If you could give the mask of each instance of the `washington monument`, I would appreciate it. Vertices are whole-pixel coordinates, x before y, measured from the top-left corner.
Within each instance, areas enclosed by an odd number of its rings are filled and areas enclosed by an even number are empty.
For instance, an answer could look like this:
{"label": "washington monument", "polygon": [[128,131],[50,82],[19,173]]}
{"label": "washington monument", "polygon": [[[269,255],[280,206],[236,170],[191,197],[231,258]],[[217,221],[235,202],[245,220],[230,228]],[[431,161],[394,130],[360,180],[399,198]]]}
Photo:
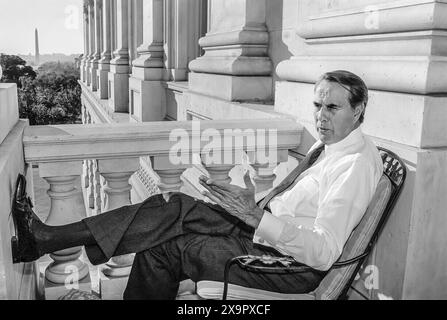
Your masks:
{"label": "washington monument", "polygon": [[35,32],[35,64],[37,67],[40,63],[40,59],[39,44],[39,39],[38,30],[36,27]]}

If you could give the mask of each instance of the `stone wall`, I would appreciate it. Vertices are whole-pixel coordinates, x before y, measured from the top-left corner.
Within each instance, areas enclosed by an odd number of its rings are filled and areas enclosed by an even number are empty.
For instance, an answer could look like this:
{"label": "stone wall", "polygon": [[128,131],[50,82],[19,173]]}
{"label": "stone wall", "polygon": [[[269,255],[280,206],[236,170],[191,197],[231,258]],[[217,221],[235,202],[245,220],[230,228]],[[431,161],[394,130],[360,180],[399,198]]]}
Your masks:
{"label": "stone wall", "polygon": [[[318,76],[327,71],[342,69],[350,70],[364,78],[370,89],[370,101],[367,110],[364,132],[374,138],[378,145],[391,149],[403,158],[409,170],[406,187],[381,237],[374,253],[356,286],[363,295],[372,299],[391,297],[395,299],[434,298],[446,298],[447,278],[445,274],[447,257],[447,240],[443,234],[447,221],[444,215],[447,202],[445,191],[447,187],[446,160],[447,152],[446,129],[447,111],[445,94],[447,90],[446,70],[447,64],[447,42],[445,37],[447,28],[447,1],[387,1],[369,0],[350,2],[341,0],[295,1],[279,1],[268,1],[269,10],[267,16],[271,39],[270,51],[275,67],[275,111],[291,115],[306,127],[300,152],[305,153],[316,137],[312,116],[313,87]],[[373,279],[371,270],[376,272],[377,277]]]}
{"label": "stone wall", "polygon": [[[15,299],[24,298],[29,299],[34,292],[31,286],[32,280],[30,276],[30,266],[22,265],[13,265],[12,261],[10,240],[14,229],[12,220],[10,215],[13,196],[14,188],[18,174],[25,172],[22,140],[24,128],[28,125],[27,121],[19,121],[18,115],[17,94],[17,88],[15,84],[0,84],[0,130],[1,134],[0,139],[0,299]],[[32,195],[32,179],[28,177],[28,194]]]}

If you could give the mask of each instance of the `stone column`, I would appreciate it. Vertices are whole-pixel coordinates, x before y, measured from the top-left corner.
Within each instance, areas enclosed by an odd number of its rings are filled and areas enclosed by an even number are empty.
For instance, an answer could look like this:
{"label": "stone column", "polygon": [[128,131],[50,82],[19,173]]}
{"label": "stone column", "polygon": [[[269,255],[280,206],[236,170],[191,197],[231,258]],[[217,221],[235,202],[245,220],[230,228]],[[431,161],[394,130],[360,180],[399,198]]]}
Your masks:
{"label": "stone column", "polygon": [[153,121],[162,121],[165,113],[164,109],[165,91],[161,83],[163,79],[164,66],[163,59],[164,54],[163,41],[163,0],[143,0],[143,43],[138,49],[139,58],[133,61],[132,75],[130,81],[130,110],[131,115],[135,120],[140,122]]}
{"label": "stone column", "polygon": [[129,55],[131,61],[135,60],[138,56],[138,52],[137,51],[138,47],[142,44],[143,36],[143,0],[131,0],[130,4],[129,17]]}
{"label": "stone column", "polygon": [[84,38],[84,53],[83,58],[81,64],[81,70],[82,82],[87,83],[88,61],[90,53],[89,42],[89,26],[88,5],[88,0],[84,0],[83,5],[83,16]]}
{"label": "stone column", "polygon": [[102,15],[103,39],[103,51],[101,55],[101,59],[99,62],[98,73],[99,71],[99,83],[98,87],[99,93],[101,99],[109,99],[109,86],[108,75],[110,71],[110,64],[112,57],[112,35],[111,31],[112,25],[112,11],[111,13],[112,0],[103,0]]}
{"label": "stone column", "polygon": [[[109,160],[98,160],[98,166],[99,172],[106,181],[106,185],[104,189],[106,196],[104,206],[104,211],[110,211],[131,204],[131,191],[132,187],[129,183],[129,178],[140,168],[140,161],[138,157],[133,159]],[[133,263],[134,255],[126,255],[112,258],[110,262],[106,264],[105,268],[101,270],[101,297],[105,300],[121,300],[131,269]]]}
{"label": "stone column", "polygon": [[[368,299],[379,299],[380,295],[397,299],[447,299],[445,271],[447,267],[447,239],[445,235],[447,224],[445,217],[447,181],[447,128],[445,124],[447,117],[447,83],[444,78],[447,73],[447,3],[438,1],[389,1],[385,2],[368,0],[356,1],[356,7],[345,1],[306,0],[301,2],[301,8],[294,21],[298,21],[298,35],[302,38],[295,56],[278,64],[277,73],[281,80],[276,87],[276,111],[293,115],[306,128],[300,153],[305,153],[317,136],[308,107],[313,101],[314,83],[321,74],[328,71],[343,69],[356,73],[364,79],[370,90],[370,98],[363,127],[364,133],[373,137],[376,143],[397,153],[406,163],[409,169],[405,187],[379,239],[374,252],[365,264],[360,278],[354,285],[357,291]],[[378,280],[373,289],[368,289],[364,286],[373,276]],[[371,266],[380,273],[371,274]]]}
{"label": "stone column", "polygon": [[110,92],[111,94],[109,102],[109,105],[113,112],[129,112],[129,75],[130,69],[129,65],[128,32],[128,28],[129,24],[128,20],[129,0],[117,0],[116,16],[117,49],[114,53],[115,58],[111,62],[109,77]]}
{"label": "stone column", "polygon": [[[39,165],[39,175],[49,183],[50,187],[48,194],[51,200],[51,209],[45,224],[54,226],[63,225],[80,221],[87,216],[81,192],[75,188],[75,181],[82,173],[82,161],[77,162],[57,163],[47,163]],[[45,272],[45,298],[48,300],[55,300],[71,289],[78,289],[86,291],[91,291],[91,286],[88,265],[79,259],[82,253],[82,248],[78,247],[60,251],[49,255],[55,261],[49,265]]]}
{"label": "stone column", "polygon": [[115,57],[114,53],[117,47],[116,42],[116,12],[117,0],[110,0],[111,2],[111,38],[112,40],[111,45],[112,55],[112,59],[116,58]]}
{"label": "stone column", "polygon": [[94,92],[98,90],[99,79],[98,72],[98,67],[101,56],[103,38],[102,37],[102,5],[103,0],[94,0],[94,25],[95,37],[94,46],[95,48],[93,56],[92,65],[92,77],[91,88]]}
{"label": "stone column", "polygon": [[166,71],[170,81],[187,81],[189,70],[188,65],[190,61],[200,55],[200,50],[198,42],[204,31],[203,23],[207,13],[203,11],[203,0],[193,0],[187,1],[179,0],[165,1],[164,16],[164,46],[166,55],[165,62]]}
{"label": "stone column", "polygon": [[93,70],[93,62],[95,58],[95,53],[96,49],[95,44],[95,29],[94,6],[94,0],[88,0],[88,14],[89,24],[88,22],[89,28],[89,53],[88,64],[87,81],[87,85],[91,87],[93,82],[92,74]]}
{"label": "stone column", "polygon": [[204,56],[192,61],[189,66],[192,72],[190,76],[190,90],[197,93],[222,99],[228,101],[269,101],[273,100],[272,63],[268,55],[269,36],[266,25],[266,0],[232,0],[226,1],[210,0],[210,32],[198,42],[205,51]]}

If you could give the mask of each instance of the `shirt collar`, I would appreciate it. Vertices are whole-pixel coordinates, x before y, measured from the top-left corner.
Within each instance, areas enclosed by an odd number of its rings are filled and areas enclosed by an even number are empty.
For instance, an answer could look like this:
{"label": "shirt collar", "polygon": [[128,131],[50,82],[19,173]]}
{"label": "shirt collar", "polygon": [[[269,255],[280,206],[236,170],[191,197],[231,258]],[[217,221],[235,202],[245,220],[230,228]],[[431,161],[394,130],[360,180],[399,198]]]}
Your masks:
{"label": "shirt collar", "polygon": [[331,145],[326,145],[325,148],[325,154],[328,156],[336,152],[338,152],[346,150],[350,146],[358,144],[363,143],[364,139],[361,127],[359,127],[350,133],[346,138],[339,142]]}

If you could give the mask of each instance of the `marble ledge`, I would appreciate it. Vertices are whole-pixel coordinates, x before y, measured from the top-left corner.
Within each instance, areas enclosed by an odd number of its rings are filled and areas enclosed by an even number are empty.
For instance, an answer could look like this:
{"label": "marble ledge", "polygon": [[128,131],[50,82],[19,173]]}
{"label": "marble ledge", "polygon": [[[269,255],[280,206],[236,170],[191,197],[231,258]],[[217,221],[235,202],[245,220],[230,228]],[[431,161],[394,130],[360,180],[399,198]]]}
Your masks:
{"label": "marble ledge", "polygon": [[415,94],[430,94],[443,93],[447,92],[447,83],[444,79],[447,72],[447,57],[437,56],[409,56],[405,57],[401,56],[298,56],[282,62],[278,65],[276,71],[279,77],[283,80],[308,83],[315,83],[318,77],[329,70],[348,70],[357,74],[364,79],[370,89]]}
{"label": "marble ledge", "polygon": [[330,37],[345,36],[367,34],[375,34],[439,29],[437,30],[447,29],[447,20],[444,18],[447,13],[447,3],[443,0],[438,1],[432,0],[399,0],[368,6],[360,6],[356,8],[334,10],[318,15],[308,17],[307,21],[301,24],[298,28],[298,35],[305,39],[312,39]]}

